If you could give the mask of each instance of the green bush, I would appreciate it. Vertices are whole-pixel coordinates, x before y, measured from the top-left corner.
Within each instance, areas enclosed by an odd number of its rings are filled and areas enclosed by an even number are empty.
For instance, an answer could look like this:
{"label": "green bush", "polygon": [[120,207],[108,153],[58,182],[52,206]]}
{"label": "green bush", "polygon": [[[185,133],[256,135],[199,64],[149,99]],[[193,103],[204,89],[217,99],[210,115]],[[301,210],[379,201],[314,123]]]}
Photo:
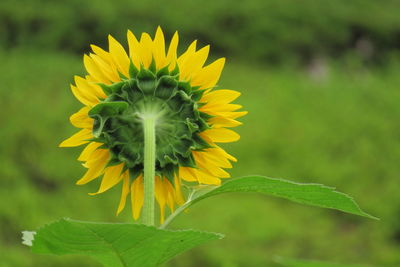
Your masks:
{"label": "green bush", "polygon": [[372,0],[337,0],[331,1],[299,0],[253,0],[249,1],[209,0],[198,1],[192,0],[183,1],[171,0],[162,4],[156,1],[106,0],[83,1],[77,0],[52,1],[48,0],[19,0],[17,5],[15,0],[2,0],[0,4],[0,42],[3,47],[24,46],[39,47],[45,49],[61,49],[80,53],[87,50],[89,42],[105,45],[106,34],[111,33],[120,38],[124,37],[127,28],[131,28],[137,33],[144,31],[153,32],[157,25],[161,25],[170,36],[176,28],[186,41],[198,37],[202,43],[212,43],[215,50],[226,55],[241,57],[251,60],[266,61],[270,63],[307,60],[314,55],[321,55],[337,56],[353,49],[360,40],[367,40],[367,46],[373,46],[375,58],[381,58],[386,53],[398,48],[400,43],[400,17],[398,13],[400,2],[395,0],[376,1]]}

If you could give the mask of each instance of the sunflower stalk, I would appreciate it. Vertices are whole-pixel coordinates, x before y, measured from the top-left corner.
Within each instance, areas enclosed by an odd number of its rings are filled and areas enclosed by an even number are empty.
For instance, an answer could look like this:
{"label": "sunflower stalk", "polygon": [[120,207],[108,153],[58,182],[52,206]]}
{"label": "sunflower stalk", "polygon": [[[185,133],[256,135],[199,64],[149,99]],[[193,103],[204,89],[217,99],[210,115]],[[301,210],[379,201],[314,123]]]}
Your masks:
{"label": "sunflower stalk", "polygon": [[145,225],[154,226],[155,222],[154,218],[155,208],[155,179],[156,141],[155,131],[156,117],[154,116],[143,116],[144,142],[144,198],[143,213],[143,217],[142,221]]}

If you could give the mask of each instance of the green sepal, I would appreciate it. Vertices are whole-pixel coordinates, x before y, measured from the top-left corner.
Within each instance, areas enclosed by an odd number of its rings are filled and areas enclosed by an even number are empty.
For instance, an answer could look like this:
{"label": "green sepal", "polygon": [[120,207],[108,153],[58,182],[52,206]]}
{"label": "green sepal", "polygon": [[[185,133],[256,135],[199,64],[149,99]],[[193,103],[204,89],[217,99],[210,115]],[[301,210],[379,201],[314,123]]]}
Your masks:
{"label": "green sepal", "polygon": [[132,180],[133,181],[141,175],[143,171],[143,165],[138,165],[132,168],[129,168],[129,171],[130,177]]}
{"label": "green sepal", "polygon": [[210,89],[200,89],[200,86],[192,86],[191,89],[193,91],[202,90],[206,91]]}
{"label": "green sepal", "polygon": [[132,79],[127,82],[127,86],[122,88],[123,91],[125,91],[127,99],[126,100],[132,105],[134,105],[139,99],[143,99],[145,95],[144,94],[139,88],[138,86],[138,82],[136,79]]}
{"label": "green sepal", "polygon": [[178,168],[173,164],[168,164],[164,166],[163,173],[164,177],[165,177],[169,180],[171,184],[174,184],[174,177],[177,172],[178,172]]}
{"label": "green sepal", "polygon": [[154,74],[156,73],[156,63],[154,59],[154,57],[152,57],[152,60],[150,64],[148,69]]}
{"label": "green sepal", "polygon": [[108,143],[107,145],[106,142],[106,138],[105,140],[104,136],[100,135],[101,136],[94,136],[93,138],[89,139],[88,140],[88,141],[93,142],[102,143],[102,145],[98,148],[103,149],[109,149]]}
{"label": "green sepal", "polygon": [[204,121],[208,121],[210,119],[216,117],[214,116],[209,114],[199,111],[199,113],[201,117]]}
{"label": "green sepal", "polygon": [[164,76],[171,74],[169,72],[169,65],[166,66],[157,71],[156,74],[157,79],[162,78],[160,77]]}
{"label": "green sepal", "polygon": [[150,94],[152,95],[155,89],[156,83],[156,76],[150,71],[146,69],[141,69],[137,75],[137,84],[139,89],[145,94]]}
{"label": "green sepal", "polygon": [[170,76],[163,76],[159,79],[155,92],[155,96],[162,99],[169,99],[175,92],[175,90],[177,86],[177,81]]}
{"label": "green sepal", "polygon": [[97,115],[104,117],[109,117],[120,113],[127,109],[129,106],[127,102],[119,101],[121,102],[103,102],[98,104],[91,109],[88,113],[88,115],[92,118],[96,116]]}
{"label": "green sepal", "polygon": [[119,76],[121,79],[122,80],[127,80],[130,78],[126,76],[118,70],[119,71],[117,71]]}
{"label": "green sepal", "polygon": [[189,82],[183,81],[185,82],[180,81],[178,84],[178,89],[187,93],[187,94],[191,94],[192,93],[192,89]]}
{"label": "green sepal", "polygon": [[202,138],[198,135],[196,134],[192,136],[192,138],[194,141],[193,151],[194,150],[201,150],[209,148],[213,148],[213,146],[208,143]]}
{"label": "green sepal", "polygon": [[192,92],[192,96],[191,96],[193,100],[197,102],[198,101],[202,98],[203,95],[206,90],[193,90]]}
{"label": "green sepal", "polygon": [[201,118],[199,119],[198,119],[197,123],[199,127],[199,131],[202,132],[206,130],[211,129],[211,126]]}
{"label": "green sepal", "polygon": [[168,155],[164,155],[164,160],[166,164],[167,164],[171,163],[175,165],[178,164],[178,159],[175,157],[171,157]]}
{"label": "green sepal", "polygon": [[113,156],[112,156],[106,165],[106,167],[109,167],[119,165],[121,162],[119,159]]}
{"label": "green sepal", "polygon": [[188,157],[191,155],[191,151],[190,149],[193,145],[193,140],[189,139],[187,139],[181,138],[180,142],[175,142],[177,143],[173,144],[175,151],[184,157]]}
{"label": "green sepal", "polygon": [[139,71],[133,63],[131,58],[130,60],[129,70],[129,74],[131,78],[135,78],[137,75]]}
{"label": "green sepal", "polygon": [[182,101],[188,103],[192,104],[193,103],[191,98],[188,93],[187,93],[184,91],[177,91],[177,95],[181,98]]}
{"label": "green sepal", "polygon": [[120,81],[122,82],[118,82],[111,85],[107,85],[102,83],[98,83],[99,86],[103,89],[104,93],[108,96],[114,93],[118,92],[125,83],[126,82]]}
{"label": "green sepal", "polygon": [[176,64],[175,67],[170,73],[171,76],[178,76],[179,74],[180,73],[178,64]]}
{"label": "green sepal", "polygon": [[200,117],[198,116],[196,116],[196,112],[195,114],[193,105],[183,105],[180,111],[181,115],[186,118],[191,118],[196,120]]}
{"label": "green sepal", "polygon": [[93,136],[95,137],[99,137],[101,134],[107,120],[100,117],[96,120],[94,120],[92,131]]}
{"label": "green sepal", "polygon": [[97,83],[102,89],[104,93],[108,96],[111,94],[112,94],[112,90],[111,90],[110,86],[107,85],[102,83]]}
{"label": "green sepal", "polygon": [[189,131],[193,133],[198,131],[199,130],[199,126],[195,123],[191,122],[192,121],[188,118],[186,118],[186,124],[188,127]]}
{"label": "green sepal", "polygon": [[121,113],[128,108],[128,103],[124,102],[104,102],[98,104],[91,109],[88,113],[89,117],[93,118],[94,119],[93,130],[92,129],[94,137],[99,137],[102,132],[106,122],[111,117]]}
{"label": "green sepal", "polygon": [[179,165],[183,167],[187,167],[196,168],[197,166],[194,159],[192,154],[191,154],[187,157],[183,157],[178,154],[179,155],[176,155],[178,159],[179,163]]}

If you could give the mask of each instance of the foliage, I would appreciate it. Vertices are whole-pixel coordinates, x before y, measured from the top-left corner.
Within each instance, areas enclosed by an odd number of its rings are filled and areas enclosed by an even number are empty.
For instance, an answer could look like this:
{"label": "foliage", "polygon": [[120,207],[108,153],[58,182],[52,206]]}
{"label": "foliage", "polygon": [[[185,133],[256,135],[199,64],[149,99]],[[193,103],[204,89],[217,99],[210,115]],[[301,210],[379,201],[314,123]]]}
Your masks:
{"label": "foliage", "polygon": [[327,262],[315,261],[308,260],[290,259],[286,259],[278,257],[276,261],[282,265],[284,267],[367,267],[369,266],[354,264],[343,264]]}
{"label": "foliage", "polygon": [[184,40],[199,38],[202,43],[211,43],[215,50],[227,55],[273,63],[280,62],[308,60],[310,56],[325,54],[335,57],[357,47],[368,57],[371,52],[375,58],[382,60],[382,55],[399,47],[400,21],[398,14],[400,2],[396,0],[377,1],[373,0],[345,0],[325,1],[305,0],[301,1],[259,0],[241,1],[233,3],[228,0],[181,1],[175,0],[169,1],[167,5],[160,5],[158,1],[102,0],[85,1],[75,0],[52,1],[46,0],[19,0],[17,6],[14,0],[3,0],[0,4],[0,43],[5,47],[13,47],[17,45],[33,46],[48,49],[60,49],[77,52],[88,51],[88,43],[104,44],[105,33],[111,33],[120,38],[125,38],[127,27],[139,32],[146,31],[153,32],[158,24],[169,30],[169,36],[175,28],[180,31]]}

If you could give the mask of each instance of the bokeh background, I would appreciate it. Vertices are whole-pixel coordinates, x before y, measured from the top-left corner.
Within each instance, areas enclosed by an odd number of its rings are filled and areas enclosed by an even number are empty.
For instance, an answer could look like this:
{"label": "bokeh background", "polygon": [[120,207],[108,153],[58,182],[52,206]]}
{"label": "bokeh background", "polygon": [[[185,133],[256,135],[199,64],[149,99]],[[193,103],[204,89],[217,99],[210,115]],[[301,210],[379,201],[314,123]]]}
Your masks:
{"label": "bokeh background", "polygon": [[33,230],[62,216],[76,219],[115,222],[128,222],[132,221],[128,207],[120,217],[113,216],[119,200],[120,188],[115,188],[98,197],[90,197],[86,193],[96,191],[97,183],[82,187],[73,184],[85,171],[76,160],[81,148],[58,149],[58,143],[76,131],[68,122],[68,118],[80,105],[68,90],[74,74],[84,74],[82,58],[92,42],[106,48],[107,34],[111,34],[124,43],[127,29],[131,29],[137,34],[145,30],[153,34],[157,26],[161,25],[169,39],[176,29],[181,34],[181,52],[189,40],[198,39],[201,45],[211,44],[213,57],[227,56],[227,64],[219,84],[243,92],[239,101],[249,112],[238,129],[242,137],[240,142],[224,146],[240,160],[231,171],[233,176],[256,174],[286,178],[301,182],[316,182],[333,186],[353,196],[366,211],[381,218],[379,222],[327,210],[302,206],[270,197],[253,194],[223,195],[197,204],[173,223],[172,228],[192,228],[225,233],[227,238],[197,248],[174,259],[165,266],[280,266],[274,262],[275,257],[309,259],[374,266],[400,266],[400,48],[400,2],[396,0],[336,0],[328,1],[306,0],[255,0],[243,1],[221,0],[184,1],[82,0],[0,0],[0,266],[100,266],[87,257],[34,255],[21,242],[20,230]]}

